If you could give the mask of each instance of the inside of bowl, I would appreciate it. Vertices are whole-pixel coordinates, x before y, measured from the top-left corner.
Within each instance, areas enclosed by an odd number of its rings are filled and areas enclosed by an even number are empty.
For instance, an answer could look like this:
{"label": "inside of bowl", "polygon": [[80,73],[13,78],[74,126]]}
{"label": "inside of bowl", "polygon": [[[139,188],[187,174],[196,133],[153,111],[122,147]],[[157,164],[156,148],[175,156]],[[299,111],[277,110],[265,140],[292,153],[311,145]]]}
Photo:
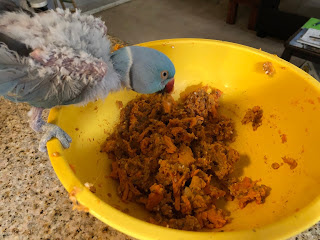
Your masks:
{"label": "inside of bowl", "polygon": [[[231,212],[232,223],[226,225],[223,230],[239,230],[260,227],[298,212],[319,197],[320,181],[319,141],[320,131],[320,88],[306,75],[297,74],[297,71],[275,57],[248,51],[240,47],[221,44],[212,45],[203,43],[188,42],[183,44],[156,44],[152,46],[168,55],[174,63],[176,68],[176,83],[173,95],[176,100],[189,85],[203,84],[218,88],[224,93],[221,99],[220,111],[234,120],[237,137],[235,142],[230,145],[240,153],[241,158],[233,175],[238,176],[247,176],[268,186],[272,189],[264,204],[249,203],[244,209],[239,209],[237,201],[222,203],[221,207]],[[71,147],[63,152],[64,157],[72,168],[76,176],[83,183],[92,183],[96,188],[96,195],[103,201],[118,209],[138,218],[146,220],[148,215],[141,205],[123,203],[117,195],[117,183],[109,177],[111,169],[111,163],[106,154],[99,151],[106,138],[113,130],[119,119],[120,112],[117,101],[121,101],[124,105],[138,94],[131,91],[124,91],[111,94],[103,101],[97,101],[84,107],[68,106],[60,109],[57,122],[73,139]],[[254,132],[250,125],[242,125],[241,121],[247,109],[259,105],[264,111],[262,125]],[[283,163],[282,157],[289,157],[295,159],[299,165],[294,169],[290,169],[290,165],[284,164],[278,169],[272,169],[272,163]],[[276,71],[272,76],[265,74],[262,66],[265,61],[271,61]],[[284,133],[287,138],[287,142],[281,141]]]}

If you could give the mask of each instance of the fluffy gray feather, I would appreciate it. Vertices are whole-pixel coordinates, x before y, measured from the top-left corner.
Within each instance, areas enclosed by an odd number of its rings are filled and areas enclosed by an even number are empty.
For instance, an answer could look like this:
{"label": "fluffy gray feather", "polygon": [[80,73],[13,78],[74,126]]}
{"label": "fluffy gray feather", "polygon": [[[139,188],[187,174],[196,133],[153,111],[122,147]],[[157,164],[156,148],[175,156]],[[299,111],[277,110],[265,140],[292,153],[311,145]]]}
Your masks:
{"label": "fluffy gray feather", "polygon": [[92,16],[83,15],[78,11],[72,15],[68,10],[58,10],[36,15],[31,18],[27,13],[19,12],[6,12],[0,16],[0,32],[18,41],[35,50],[29,57],[23,57],[8,49],[5,44],[0,44],[0,94],[13,101],[27,102],[36,107],[49,108],[58,105],[75,104],[79,103],[84,104],[90,101],[105,97],[111,91],[119,90],[122,86],[110,60],[110,41],[106,38],[107,28],[101,20]]}

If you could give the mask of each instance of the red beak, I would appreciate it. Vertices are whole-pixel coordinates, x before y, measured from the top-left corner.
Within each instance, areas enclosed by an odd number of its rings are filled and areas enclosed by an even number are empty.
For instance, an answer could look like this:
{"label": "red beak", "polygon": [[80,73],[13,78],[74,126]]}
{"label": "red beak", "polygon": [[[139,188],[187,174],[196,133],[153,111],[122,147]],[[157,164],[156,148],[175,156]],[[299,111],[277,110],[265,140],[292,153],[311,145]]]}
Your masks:
{"label": "red beak", "polygon": [[165,91],[168,93],[171,93],[173,91],[174,87],[174,78],[171,78],[173,79],[169,81],[165,87]]}

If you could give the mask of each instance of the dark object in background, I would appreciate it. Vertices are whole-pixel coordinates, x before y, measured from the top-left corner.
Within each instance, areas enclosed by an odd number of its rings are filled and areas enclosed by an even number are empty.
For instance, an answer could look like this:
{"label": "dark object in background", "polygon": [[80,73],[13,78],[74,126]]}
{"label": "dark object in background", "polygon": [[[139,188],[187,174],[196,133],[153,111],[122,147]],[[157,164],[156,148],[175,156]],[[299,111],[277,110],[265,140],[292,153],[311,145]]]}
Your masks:
{"label": "dark object in background", "polygon": [[252,8],[250,15],[248,25],[248,29],[253,30],[255,30],[256,22],[259,10],[260,0],[229,0],[228,10],[226,22],[229,24],[234,24],[236,20],[237,14],[238,5],[241,3],[241,4],[245,4]]}
{"label": "dark object in background", "polygon": [[48,4],[47,0],[27,0],[27,3],[29,7],[33,8],[36,13],[43,12],[47,11],[48,9]]}
{"label": "dark object in background", "polygon": [[[33,50],[24,44],[0,32],[0,45],[6,44],[5,45],[11,50],[15,51],[21,56],[29,56],[29,54]],[[17,5],[13,2],[9,0],[0,0],[0,14],[2,14],[8,11],[9,12],[18,12],[23,11],[32,17],[34,16],[34,13],[25,10]]]}
{"label": "dark object in background", "polygon": [[281,58],[289,62],[290,62],[291,57],[294,56],[310,61],[314,63],[320,64],[320,53],[319,49],[311,46],[306,46],[297,42],[296,40],[299,39],[306,29],[300,29],[292,36],[285,42],[284,47],[285,45],[285,49],[283,52],[281,56]]}
{"label": "dark object in background", "polygon": [[11,1],[12,0],[0,0],[0,14],[7,11],[14,12],[12,11],[20,12],[18,11],[23,11],[28,14],[28,15],[32,17],[34,14],[31,12],[20,7],[16,3]]}
{"label": "dark object in background", "polygon": [[46,7],[38,8],[34,8],[34,10],[36,13],[43,12],[47,11],[48,9],[47,5]]}
{"label": "dark object in background", "polygon": [[33,50],[24,44],[2,33],[0,33],[0,44],[2,44],[4,43],[10,50],[15,51],[21,56],[25,56],[25,57],[29,56],[29,55],[32,51]]}
{"label": "dark object in background", "polygon": [[281,11],[278,10],[278,5],[279,7],[280,0],[261,0],[259,10],[256,27],[256,31],[257,31],[256,35],[260,37],[264,37],[269,36],[281,39],[282,40],[287,40],[291,36],[302,26],[310,19],[307,17]]}

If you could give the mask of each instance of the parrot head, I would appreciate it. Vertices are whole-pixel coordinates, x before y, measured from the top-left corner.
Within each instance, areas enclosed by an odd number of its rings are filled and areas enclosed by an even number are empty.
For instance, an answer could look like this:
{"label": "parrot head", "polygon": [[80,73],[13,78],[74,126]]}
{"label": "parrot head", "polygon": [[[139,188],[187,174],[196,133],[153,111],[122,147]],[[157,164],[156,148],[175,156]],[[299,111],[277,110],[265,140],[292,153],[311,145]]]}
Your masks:
{"label": "parrot head", "polygon": [[148,94],[163,91],[170,93],[173,90],[174,84],[175,67],[169,58],[162,53],[154,49],[136,46],[131,46],[122,48],[112,53],[111,58],[115,70],[120,77],[122,84],[126,87],[140,93]]}

